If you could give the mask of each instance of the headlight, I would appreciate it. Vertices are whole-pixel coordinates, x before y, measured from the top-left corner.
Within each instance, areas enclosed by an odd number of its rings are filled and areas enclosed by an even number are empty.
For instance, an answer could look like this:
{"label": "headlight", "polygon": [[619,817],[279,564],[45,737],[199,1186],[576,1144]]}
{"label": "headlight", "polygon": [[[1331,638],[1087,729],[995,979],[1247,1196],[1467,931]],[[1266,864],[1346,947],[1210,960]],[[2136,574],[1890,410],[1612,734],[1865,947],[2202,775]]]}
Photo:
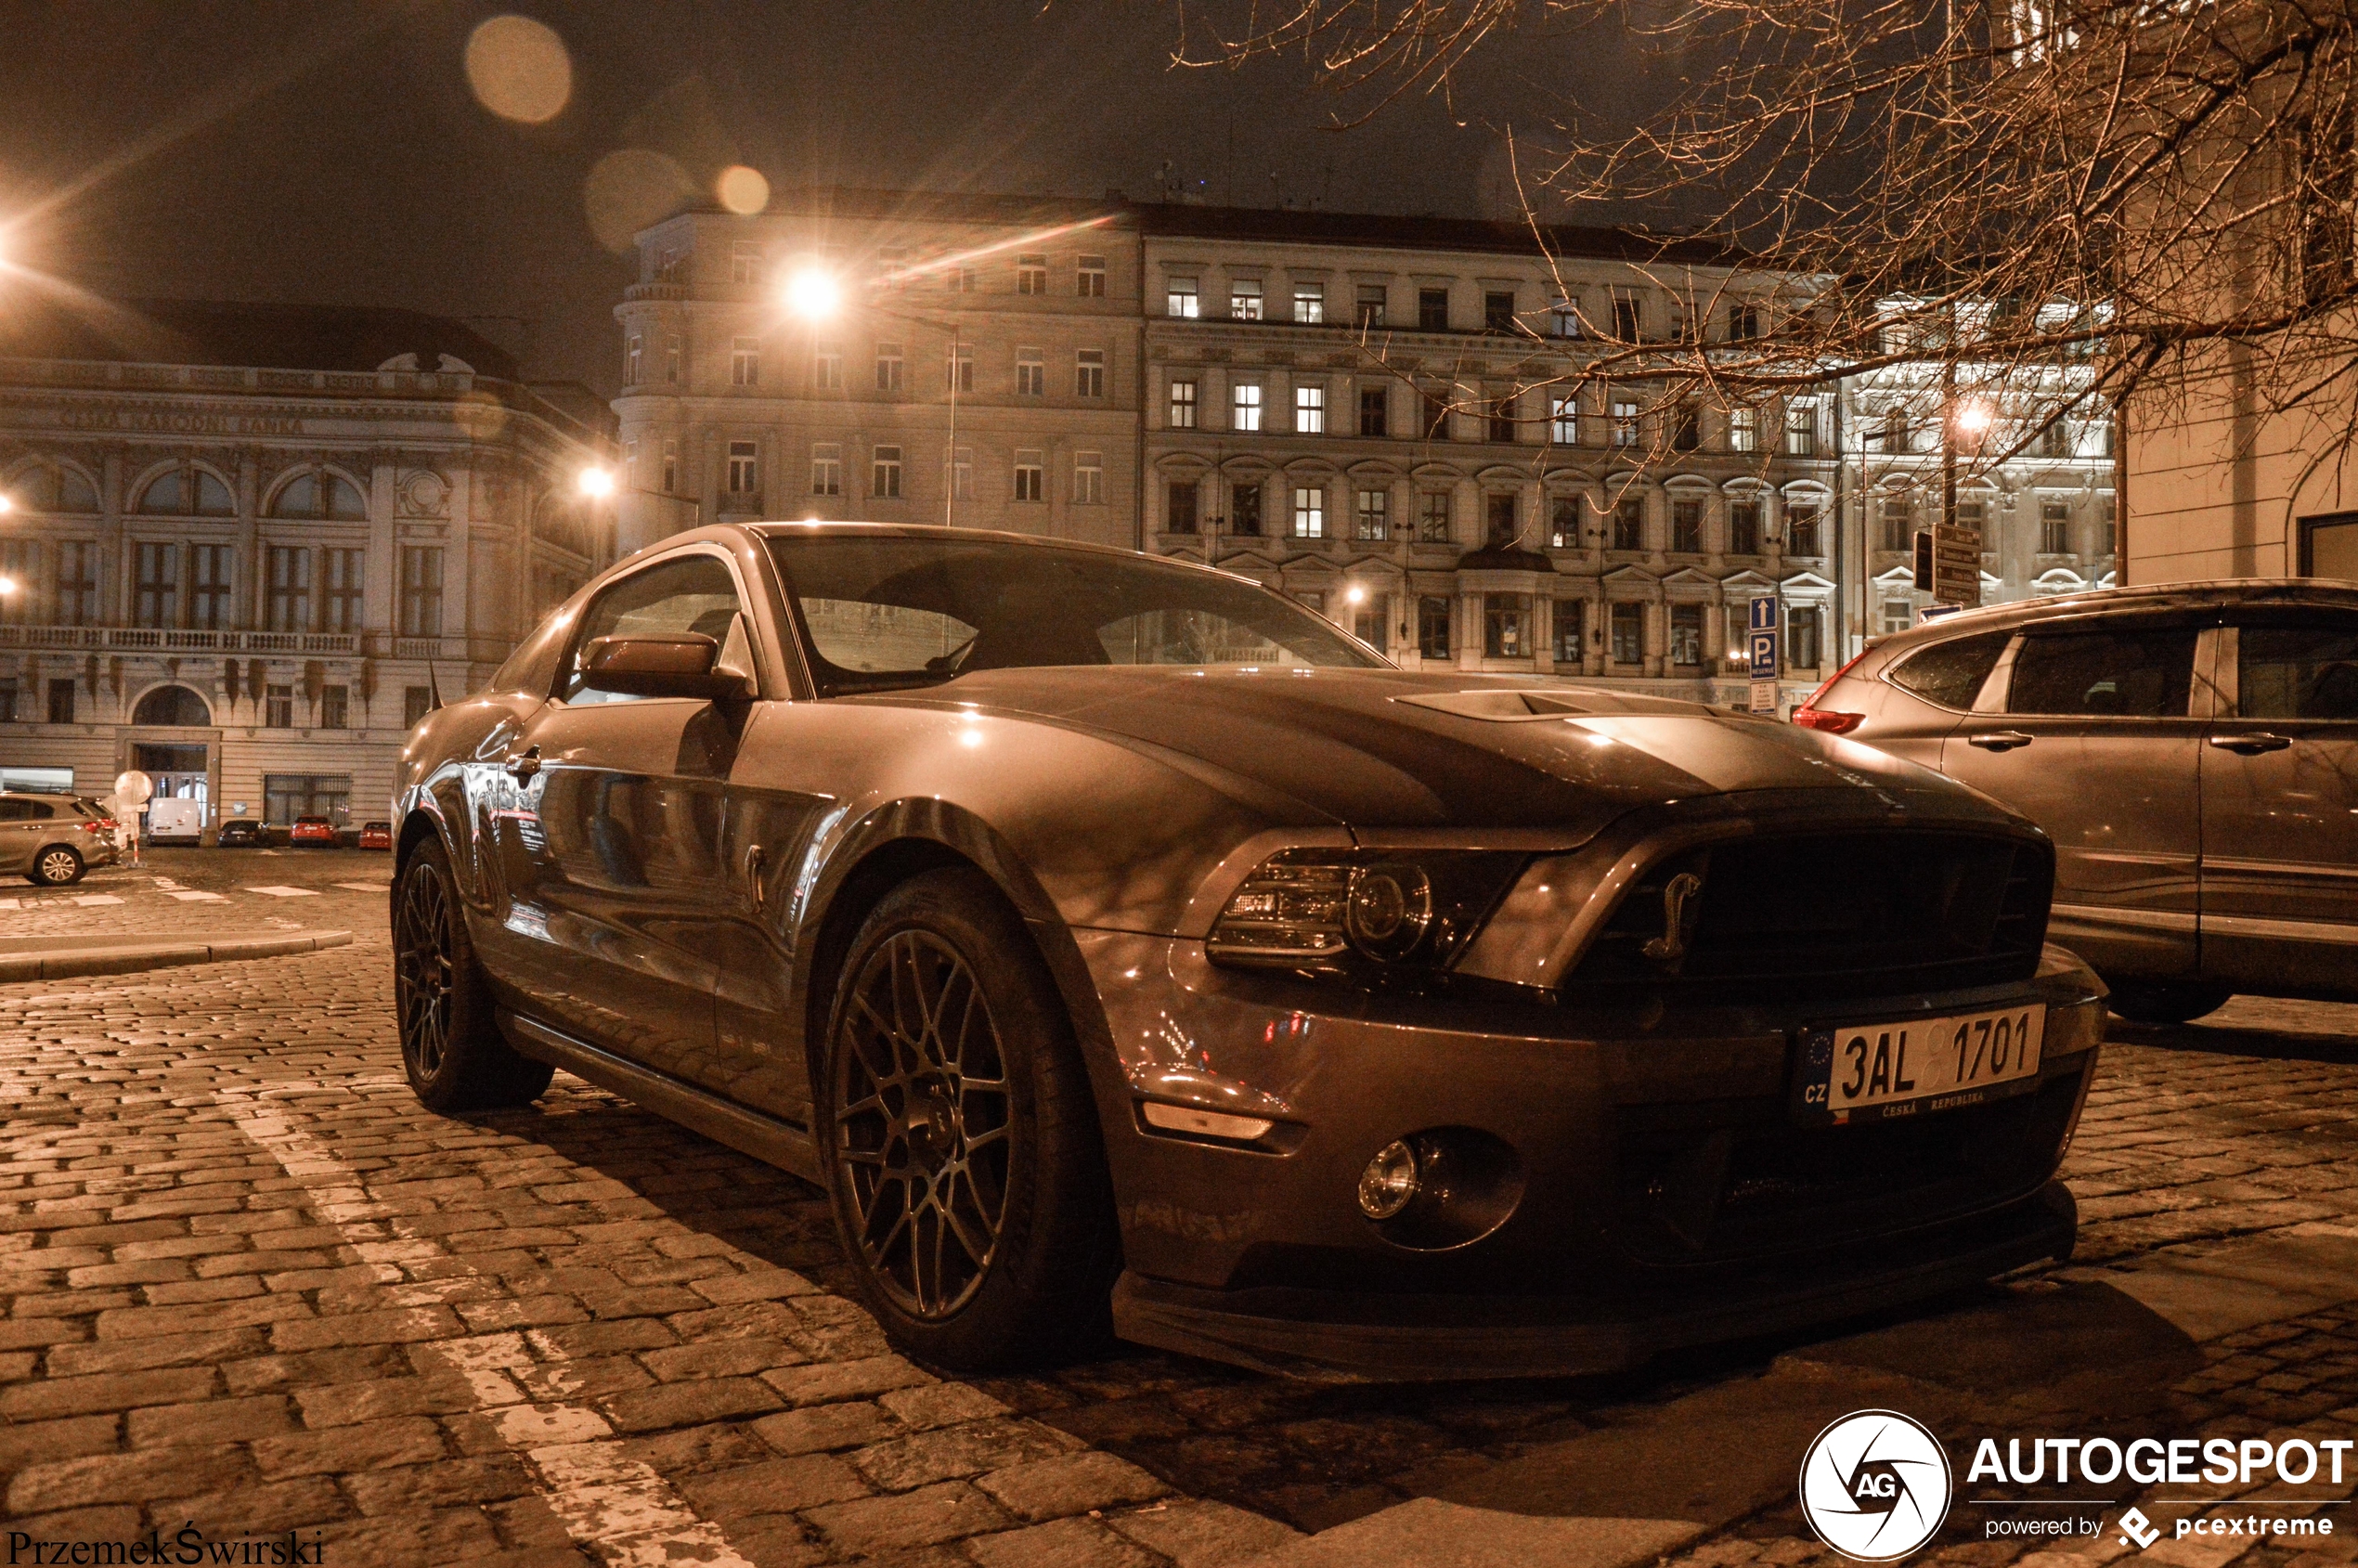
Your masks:
{"label": "headlight", "polygon": [[1434,972],[1444,969],[1477,930],[1529,859],[1524,854],[1486,851],[1395,851],[1323,849],[1286,850],[1263,862],[1227,900],[1207,940],[1208,952],[1218,962],[1241,965],[1367,976]]}

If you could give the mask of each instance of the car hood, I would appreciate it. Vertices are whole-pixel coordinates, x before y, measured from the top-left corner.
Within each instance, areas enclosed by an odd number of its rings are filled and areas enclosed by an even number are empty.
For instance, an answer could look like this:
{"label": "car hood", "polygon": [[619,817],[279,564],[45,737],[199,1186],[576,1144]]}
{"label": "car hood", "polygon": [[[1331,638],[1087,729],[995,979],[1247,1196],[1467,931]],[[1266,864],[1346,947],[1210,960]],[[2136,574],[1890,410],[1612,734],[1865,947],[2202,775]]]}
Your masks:
{"label": "car hood", "polygon": [[1367,670],[1292,671],[1119,667],[1065,667],[976,672],[923,692],[860,700],[945,706],[1079,727],[1142,749],[1189,758],[1292,801],[1297,809],[1352,827],[1540,829],[1583,837],[1631,809],[1681,798],[1761,790],[1819,790],[1853,795],[1863,818],[1898,810],[2011,823],[2004,811],[1937,774],[1861,745],[1782,723],[1692,703],[1535,678]]}

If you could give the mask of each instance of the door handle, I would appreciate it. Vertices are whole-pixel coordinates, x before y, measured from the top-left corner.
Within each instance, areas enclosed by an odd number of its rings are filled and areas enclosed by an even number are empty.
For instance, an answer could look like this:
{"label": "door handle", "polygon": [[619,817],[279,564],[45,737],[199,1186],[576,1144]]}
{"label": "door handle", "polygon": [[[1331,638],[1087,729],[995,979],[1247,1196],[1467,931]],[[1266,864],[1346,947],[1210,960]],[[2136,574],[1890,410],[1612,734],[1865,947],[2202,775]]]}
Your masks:
{"label": "door handle", "polygon": [[2035,736],[2016,731],[2002,731],[1968,737],[1968,745],[1987,750],[2002,752],[2032,744]]}
{"label": "door handle", "polygon": [[758,916],[762,911],[765,901],[765,890],[762,878],[762,871],[766,857],[764,848],[758,843],[749,847],[745,857],[745,867],[752,910]]}
{"label": "door handle", "polygon": [[2249,756],[2287,749],[2292,743],[2288,737],[2266,732],[2254,732],[2236,735],[2216,735],[2209,737],[2209,744],[2215,747],[2241,755]]}
{"label": "door handle", "polygon": [[512,756],[504,765],[504,771],[512,778],[520,783],[529,780],[541,771],[540,747],[535,744],[521,754]]}

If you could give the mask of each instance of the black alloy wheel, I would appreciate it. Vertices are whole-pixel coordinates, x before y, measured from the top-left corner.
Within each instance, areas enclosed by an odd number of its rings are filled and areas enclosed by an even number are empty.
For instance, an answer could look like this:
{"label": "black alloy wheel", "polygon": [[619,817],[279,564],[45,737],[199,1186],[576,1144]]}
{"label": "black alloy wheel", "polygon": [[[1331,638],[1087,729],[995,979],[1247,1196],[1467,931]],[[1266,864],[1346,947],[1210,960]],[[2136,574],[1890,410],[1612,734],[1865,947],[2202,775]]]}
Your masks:
{"label": "black alloy wheel", "polygon": [[988,877],[967,867],[931,871],[887,893],[852,938],[831,1004],[824,1058],[814,1064],[815,1126],[840,1238],[869,1305],[895,1342],[922,1360],[973,1374],[1086,1354],[1110,1339],[1110,1290],[1121,1265],[1118,1230],[1095,1099],[1071,1022],[1031,934]]}
{"label": "black alloy wheel", "polygon": [[444,1112],[525,1104],[546,1090],[554,1069],[517,1054],[499,1030],[488,984],[482,973],[457,900],[447,851],[431,837],[418,848],[394,896],[393,936],[396,1016],[405,1071],[416,1094],[432,1109]]}
{"label": "black alloy wheel", "polygon": [[80,880],[84,873],[84,864],[77,850],[69,845],[53,844],[43,847],[35,855],[31,878],[37,885],[54,887],[72,885]]}

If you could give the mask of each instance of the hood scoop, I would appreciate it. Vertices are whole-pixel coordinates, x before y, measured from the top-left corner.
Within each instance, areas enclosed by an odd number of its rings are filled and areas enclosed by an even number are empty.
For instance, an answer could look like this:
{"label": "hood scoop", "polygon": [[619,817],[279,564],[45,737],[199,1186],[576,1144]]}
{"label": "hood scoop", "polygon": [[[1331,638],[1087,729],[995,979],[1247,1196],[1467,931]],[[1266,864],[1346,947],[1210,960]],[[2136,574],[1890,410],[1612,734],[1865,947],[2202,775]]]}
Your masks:
{"label": "hood scoop", "polygon": [[1702,704],[1646,695],[1630,695],[1596,689],[1519,690],[1496,688],[1405,696],[1391,699],[1466,719],[1502,722],[1637,715],[1724,716],[1727,711]]}

